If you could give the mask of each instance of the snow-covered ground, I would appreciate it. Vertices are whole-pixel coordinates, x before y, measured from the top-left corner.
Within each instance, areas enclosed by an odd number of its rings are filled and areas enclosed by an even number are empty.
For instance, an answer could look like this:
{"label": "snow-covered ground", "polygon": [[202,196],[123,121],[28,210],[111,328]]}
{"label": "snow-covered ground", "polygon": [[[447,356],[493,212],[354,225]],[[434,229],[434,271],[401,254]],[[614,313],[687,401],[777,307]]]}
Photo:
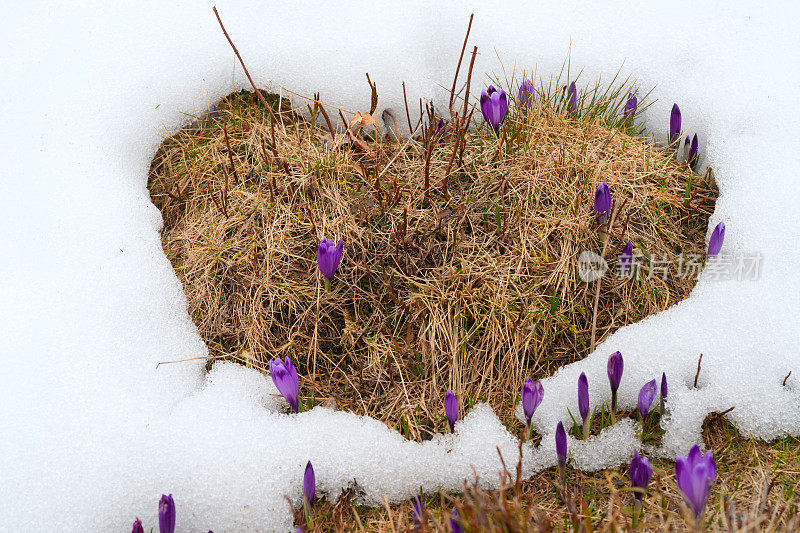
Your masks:
{"label": "snow-covered ground", "polygon": [[[496,444],[513,463],[517,445],[487,406],[477,406],[457,427],[457,434],[422,444],[408,442],[376,421],[320,408],[294,416],[278,414],[271,399],[272,384],[253,371],[225,363],[205,377],[202,361],[156,366],[158,362],[202,356],[206,351],[187,314],[185,297],[159,242],[160,215],[146,192],[147,169],[165,131],[173,132],[220,97],[247,84],[206,2],[136,2],[122,8],[96,3],[26,5],[19,2],[0,17],[3,113],[0,195],[0,285],[3,340],[0,350],[0,485],[0,531],[126,531],[135,516],[154,526],[160,494],[174,493],[179,531],[288,530],[292,525],[284,495],[299,501],[305,461],[313,461],[320,490],[333,495],[356,480],[369,501],[404,498],[414,487],[454,489],[476,469],[486,483],[497,480]],[[609,2],[591,6],[571,1],[490,6],[489,2],[406,2],[376,6],[371,2],[219,3],[219,11],[257,81],[266,88],[286,87],[303,94],[320,91],[324,100],[352,110],[369,107],[364,71],[377,83],[381,109],[402,110],[401,81],[405,80],[411,102],[422,96],[443,97],[451,82],[469,12],[476,12],[471,39],[481,53],[474,72],[483,75],[514,63],[545,75],[557,72],[571,43],[573,67],[586,67],[581,80],[610,79],[621,64],[660,100],[647,111],[648,126],[664,138],[673,101],[680,103],[685,127],[700,133],[703,164],[713,165],[722,191],[712,223],[726,221],[725,253],[763,256],[758,281],[717,281],[706,272],[690,298],[672,309],[616,333],[591,356],[545,381],[545,398],[534,419],[536,430],[547,433],[539,450],[526,449],[526,474],[554,463],[553,429],[576,408],[576,381],[581,369],[589,375],[592,404],[607,400],[606,355],[618,349],[626,356],[620,404],[631,408],[640,385],[665,371],[670,379],[670,411],[662,454],[685,452],[700,436],[700,425],[707,412],[735,407],[727,416],[743,432],[765,438],[800,434],[800,284],[795,265],[800,245],[798,200],[800,49],[794,4],[664,2],[652,3]],[[576,466],[596,468],[624,462],[636,445],[634,424],[623,421],[589,444],[574,445]],[[691,389],[699,353],[705,354],[698,389]]]}

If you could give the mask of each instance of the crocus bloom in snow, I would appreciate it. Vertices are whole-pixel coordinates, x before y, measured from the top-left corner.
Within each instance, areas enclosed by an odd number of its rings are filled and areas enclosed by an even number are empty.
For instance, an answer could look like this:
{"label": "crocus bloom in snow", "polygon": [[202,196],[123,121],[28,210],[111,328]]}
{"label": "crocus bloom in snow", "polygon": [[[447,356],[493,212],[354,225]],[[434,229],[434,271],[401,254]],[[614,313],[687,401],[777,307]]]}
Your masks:
{"label": "crocus bloom in snow", "polygon": [[628,242],[623,249],[619,259],[620,263],[621,274],[624,276],[627,273],[631,266],[633,256],[632,243]]}
{"label": "crocus bloom in snow", "polygon": [[661,385],[660,390],[660,404],[659,409],[661,414],[663,415],[665,410],[665,406],[668,394],[668,385],[665,373],[662,373]]}
{"label": "crocus bloom in snow", "polygon": [[451,528],[453,533],[461,533],[462,529],[459,523],[459,514],[456,508],[454,507],[451,513],[450,522]]}
{"label": "crocus bloom in snow", "polygon": [[543,398],[544,391],[540,380],[534,382],[529,376],[525,382],[522,389],[522,403],[524,414],[526,418],[526,426],[530,429],[531,419],[532,417]]}
{"label": "crocus bloom in snow", "polygon": [[720,251],[723,244],[724,239],[725,235],[725,226],[724,222],[720,222],[715,228],[712,233],[709,243],[707,256],[709,257],[716,256]]}
{"label": "crocus bloom in snow", "polygon": [[159,505],[159,533],[174,533],[176,521],[176,513],[175,506],[172,494],[166,495],[162,495]]}
{"label": "crocus bloom in snow", "polygon": [[519,88],[518,99],[519,105],[525,107],[530,107],[535,102],[536,96],[534,89],[533,82],[530,80],[524,80]]}
{"label": "crocus bloom in snow", "polygon": [[339,241],[338,245],[332,240],[323,239],[318,246],[317,255],[318,266],[321,273],[330,281],[331,281],[341,261],[343,253],[343,240]]}
{"label": "crocus bloom in snow", "polygon": [[498,130],[506,114],[508,106],[506,93],[501,89],[499,90],[490,85],[487,90],[482,91],[480,99],[481,109],[484,118],[490,125],[497,134]]}
{"label": "crocus bloom in snow", "polygon": [[142,523],[140,519],[136,518],[133,524],[132,529],[132,533],[144,533],[144,531]]}
{"label": "crocus bloom in snow", "polygon": [[638,450],[635,450],[633,458],[630,465],[630,476],[633,489],[642,489],[634,492],[635,499],[639,502],[643,500],[646,489],[650,481],[652,474],[652,468],[648,457],[640,457]]}
{"label": "crocus bloom in snow", "polygon": [[637,97],[633,93],[629,93],[628,99],[624,107],[623,114],[624,119],[627,120],[631,118],[635,115],[638,102]]}
{"label": "crocus bloom in snow", "polygon": [[678,139],[680,135],[681,129],[681,115],[680,110],[677,104],[674,104],[671,113],[670,117],[669,138],[669,142],[672,146]]}
{"label": "crocus bloom in snow", "polygon": [[311,462],[308,460],[305,470],[303,480],[303,491],[305,500],[310,508],[313,504],[315,496],[316,485],[314,469]]}
{"label": "crocus bloom in snow", "polygon": [[420,526],[423,517],[424,511],[423,503],[422,503],[420,495],[415,495],[412,504],[412,509],[413,519],[416,526]]}
{"label": "crocus bloom in snow", "polygon": [[703,456],[700,451],[699,446],[695,444],[686,457],[680,456],[676,458],[675,472],[677,484],[697,518],[701,515],[709,494],[709,490],[716,477],[716,463],[710,450]]}
{"label": "crocus bloom in snow", "polygon": [[605,182],[601,182],[597,187],[594,198],[594,206],[595,216],[600,218],[601,222],[604,224],[611,210],[611,195],[609,187]]}
{"label": "crocus bloom in snow", "polygon": [[698,138],[696,133],[691,140],[691,142],[688,136],[686,137],[684,147],[684,153],[687,164],[693,169],[695,168],[697,162],[698,156]]}
{"label": "crocus bloom in snow", "polygon": [[567,96],[568,102],[568,108],[569,112],[574,112],[577,108],[577,92],[575,82],[572,82],[569,87]]}
{"label": "crocus bloom in snow", "polygon": [[583,422],[583,437],[587,439],[589,432],[589,402],[588,379],[583,371],[578,380],[578,402],[579,412]]}
{"label": "crocus bloom in snow", "polygon": [[567,451],[568,451],[567,444],[567,436],[562,422],[560,420],[557,426],[555,437],[556,445],[556,451],[559,471],[562,479],[562,483],[564,483],[566,474],[565,467],[566,469]]}
{"label": "crocus bloom in snow", "polygon": [[623,372],[624,364],[623,358],[621,352],[617,351],[609,356],[607,363],[607,373],[612,393],[611,400],[611,406],[612,420],[613,420],[617,402],[617,393],[621,380]]}
{"label": "crocus bloom in snow", "polygon": [[644,385],[640,391],[638,397],[638,409],[643,423],[651,407],[656,395],[656,391],[657,387],[655,379],[654,379]]}
{"label": "crocus bloom in snow", "polygon": [[270,371],[272,379],[276,387],[289,404],[295,413],[299,412],[299,381],[297,372],[289,357],[290,356],[286,356],[284,362],[278,358],[270,361]]}
{"label": "crocus bloom in snow", "polygon": [[451,432],[454,432],[454,424],[458,418],[459,412],[459,407],[458,402],[453,392],[448,390],[446,394],[445,401],[445,412],[448,422],[450,426]]}

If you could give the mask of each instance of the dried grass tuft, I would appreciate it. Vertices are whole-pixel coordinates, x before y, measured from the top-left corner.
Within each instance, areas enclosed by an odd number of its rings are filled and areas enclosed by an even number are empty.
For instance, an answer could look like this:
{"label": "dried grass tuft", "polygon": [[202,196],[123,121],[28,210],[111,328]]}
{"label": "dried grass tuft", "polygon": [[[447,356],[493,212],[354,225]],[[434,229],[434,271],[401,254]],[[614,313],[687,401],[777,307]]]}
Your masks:
{"label": "dried grass tuft", "polygon": [[[185,289],[191,315],[214,359],[229,358],[266,372],[270,358],[291,356],[301,376],[301,393],[307,406],[333,400],[344,409],[373,416],[418,437],[418,422],[427,417],[443,428],[443,397],[451,388],[465,406],[482,399],[508,418],[525,376],[545,377],[564,364],[583,358],[590,349],[595,284],[581,282],[574,268],[582,250],[601,251],[604,234],[593,216],[593,191],[602,180],[609,184],[619,211],[608,237],[607,257],[613,269],[627,240],[646,255],[676,262],[681,254],[705,253],[704,235],[718,193],[709,172],[701,177],[628,127],[609,126],[608,116],[598,111],[609,99],[583,99],[581,115],[565,115],[556,97],[541,94],[535,107],[525,112],[512,107],[500,139],[486,126],[470,129],[461,145],[450,127],[439,141],[431,136],[436,118],[420,126],[414,139],[398,139],[393,130],[381,137],[362,114],[364,129],[332,132],[318,126],[319,104],[310,109],[316,120],[305,119],[287,100],[268,95],[276,123],[251,92],[227,96],[212,113],[164,141],[152,164],[148,188],[164,219],[163,247]],[[607,274],[602,280],[597,319],[598,342],[620,327],[667,308],[688,296],[695,280],[674,275],[646,277],[623,281]],[[316,267],[316,246],[322,238],[343,239],[346,253],[329,291],[324,288]]]}

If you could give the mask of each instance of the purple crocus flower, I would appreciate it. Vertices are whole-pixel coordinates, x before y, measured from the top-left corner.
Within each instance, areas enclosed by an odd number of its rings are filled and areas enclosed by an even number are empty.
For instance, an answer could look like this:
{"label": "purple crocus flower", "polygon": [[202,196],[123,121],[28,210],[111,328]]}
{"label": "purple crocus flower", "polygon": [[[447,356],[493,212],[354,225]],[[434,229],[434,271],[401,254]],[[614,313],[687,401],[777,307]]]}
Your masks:
{"label": "purple crocus flower", "polygon": [[314,470],[311,462],[308,461],[304,472],[303,481],[303,490],[305,501],[309,508],[310,509],[313,505],[316,488],[316,483]]}
{"label": "purple crocus flower", "polygon": [[716,465],[711,449],[703,456],[700,451],[699,446],[695,444],[686,457],[680,456],[676,458],[675,472],[677,484],[687,502],[698,519],[702,513],[709,494],[709,490],[715,481],[716,475]]}
{"label": "purple crocus flower", "polygon": [[611,211],[611,194],[607,183],[601,182],[597,187],[594,198],[594,206],[595,216],[600,218],[601,223],[605,223]]}
{"label": "purple crocus flower", "polygon": [[720,251],[724,241],[725,233],[725,226],[724,222],[720,222],[713,231],[709,243],[707,256],[710,257],[716,256]]}
{"label": "purple crocus flower", "polygon": [[697,134],[694,135],[690,143],[688,135],[686,138],[684,150],[686,158],[686,161],[690,168],[694,169],[697,163],[698,157],[698,146],[699,146]]}
{"label": "purple crocus flower", "polygon": [[632,243],[628,242],[623,249],[619,259],[621,272],[623,276],[627,273],[631,266],[632,262],[633,254]]}
{"label": "purple crocus flower", "polygon": [[534,382],[529,376],[525,382],[522,389],[522,403],[524,414],[526,418],[526,425],[529,429],[531,424],[531,419],[542,399],[544,394],[543,387],[540,380]]}
{"label": "purple crocus flower", "polygon": [[579,412],[583,422],[583,438],[587,438],[589,435],[589,402],[588,379],[585,373],[582,372],[578,380],[578,402]]}
{"label": "purple crocus flower", "polygon": [[453,533],[461,533],[462,529],[459,523],[459,518],[460,520],[459,514],[456,508],[454,507],[451,512],[450,522],[451,528]]}
{"label": "purple crocus flower", "polygon": [[638,396],[638,410],[643,424],[648,414],[656,395],[657,386],[655,379],[653,379],[642,387]]}
{"label": "purple crocus flower", "polygon": [[448,390],[446,394],[445,401],[445,413],[452,433],[454,433],[454,425],[458,418],[459,412],[459,407],[458,402],[454,394],[451,390]]}
{"label": "purple crocus flower", "polygon": [[132,533],[144,533],[143,525],[142,524],[141,520],[137,517],[133,523],[132,529]]}
{"label": "purple crocus flower", "polygon": [[332,240],[323,239],[318,246],[317,255],[318,266],[321,273],[330,281],[331,281],[341,261],[343,253],[343,240],[339,241],[338,245]]}
{"label": "purple crocus flower", "polygon": [[681,131],[681,112],[676,102],[673,106],[670,116],[669,139],[670,145],[674,145],[677,140],[679,139]]}
{"label": "purple crocus flower", "polygon": [[611,400],[611,415],[613,421],[617,403],[617,393],[622,377],[624,366],[623,358],[620,351],[617,351],[609,356],[607,363],[607,373],[612,393]]}
{"label": "purple crocus flower", "polygon": [[421,525],[424,513],[424,507],[421,498],[422,497],[418,494],[414,496],[412,503],[412,513],[415,526],[419,527]]}
{"label": "purple crocus flower", "polygon": [[506,114],[508,106],[506,93],[501,89],[497,89],[490,85],[487,90],[482,91],[480,99],[481,110],[484,118],[490,125],[497,134],[498,130]]}
{"label": "purple crocus flower", "polygon": [[563,422],[559,421],[555,435],[557,460],[560,474],[562,480],[562,484],[565,482],[567,453],[568,449],[567,444],[567,436],[563,424]]}
{"label": "purple crocus flower", "polygon": [[634,455],[630,464],[630,475],[632,487],[634,488],[634,496],[637,502],[641,503],[644,497],[648,485],[652,476],[652,468],[649,459],[643,456],[640,457],[638,450],[635,450]]}
{"label": "purple crocus flower", "polygon": [[570,113],[576,111],[577,107],[577,91],[575,83],[576,82],[572,82],[569,87],[568,92],[567,98],[568,102],[568,109]]}
{"label": "purple crocus flower", "polygon": [[665,411],[665,406],[668,394],[668,385],[665,373],[662,373],[661,385],[660,390],[660,403],[659,410],[661,415],[663,415]]}
{"label": "purple crocus flower", "polygon": [[159,533],[174,533],[176,520],[176,513],[175,506],[172,494],[166,495],[162,495],[159,504]]}
{"label": "purple crocus flower", "polygon": [[443,118],[440,118],[438,122],[434,132],[434,136],[437,140],[440,143],[444,142],[446,131],[446,124]]}
{"label": "purple crocus flower", "polygon": [[286,356],[284,362],[278,358],[270,361],[270,371],[272,379],[276,387],[289,404],[295,413],[299,413],[299,381],[296,369],[288,356]]}
{"label": "purple crocus flower", "polygon": [[638,99],[633,93],[629,93],[627,102],[624,107],[623,113],[623,117],[626,121],[631,119],[635,114],[638,103]]}
{"label": "purple crocus flower", "polygon": [[536,97],[532,80],[524,80],[519,88],[518,98],[518,102],[520,106],[525,107],[531,107],[535,103]]}

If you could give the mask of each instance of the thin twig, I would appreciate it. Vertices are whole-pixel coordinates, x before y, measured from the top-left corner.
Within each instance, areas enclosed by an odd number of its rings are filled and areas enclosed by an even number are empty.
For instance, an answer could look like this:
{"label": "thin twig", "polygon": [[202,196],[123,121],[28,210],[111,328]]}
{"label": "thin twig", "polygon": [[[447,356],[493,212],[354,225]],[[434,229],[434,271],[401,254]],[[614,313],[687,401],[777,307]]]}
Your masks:
{"label": "thin twig", "polygon": [[697,388],[697,384],[699,375],[701,368],[701,364],[703,356],[703,354],[701,353],[698,360],[697,369],[696,374],[694,380],[694,388]]}
{"label": "thin twig", "polygon": [[408,123],[410,136],[415,128],[412,127],[408,105],[406,94],[405,82],[402,82],[403,91],[405,107]]}
{"label": "thin twig", "polygon": [[241,183],[234,163],[233,157],[233,153],[229,139],[227,131],[227,127],[225,123],[223,123],[223,131],[228,153],[231,167],[234,176],[235,184]]}
{"label": "thin twig", "polygon": [[791,375],[792,373],[791,369],[783,381],[782,386],[786,386],[787,381]]}
{"label": "thin twig", "polygon": [[474,13],[470,15],[468,27],[462,47],[457,66],[450,95],[449,108],[452,117],[453,115],[453,103],[458,76],[460,68],[470,32],[474,16]]}

